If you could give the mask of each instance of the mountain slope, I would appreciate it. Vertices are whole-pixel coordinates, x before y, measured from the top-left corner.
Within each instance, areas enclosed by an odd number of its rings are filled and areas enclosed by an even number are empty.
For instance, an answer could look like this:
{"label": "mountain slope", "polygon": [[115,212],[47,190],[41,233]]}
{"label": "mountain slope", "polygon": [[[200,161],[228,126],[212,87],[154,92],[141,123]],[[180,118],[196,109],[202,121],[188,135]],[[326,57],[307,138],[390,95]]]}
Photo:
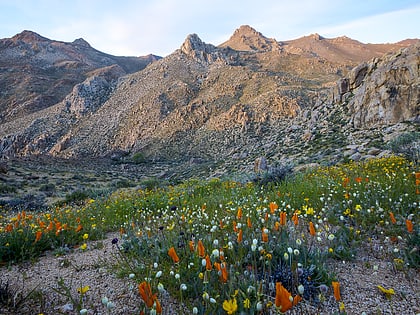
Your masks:
{"label": "mountain slope", "polygon": [[24,31],[12,38],[0,39],[0,85],[2,89],[2,94],[0,98],[0,122],[7,122],[56,104],[61,101],[72,90],[73,86],[83,81],[96,69],[113,65],[118,65],[121,69],[121,75],[141,70],[149,63],[158,59],[158,57],[151,55],[144,57],[118,57],[103,53],[94,49],[84,39],[78,39],[71,43],[60,42],[48,39],[30,31]]}
{"label": "mountain slope", "polygon": [[[241,26],[228,41],[218,46],[205,43],[195,34],[189,35],[179,49],[170,55],[152,63],[140,71],[122,76],[124,69],[118,64],[90,72],[86,79],[76,84],[68,95],[55,105],[16,118],[0,126],[0,152],[7,156],[43,154],[67,158],[104,157],[140,154],[153,167],[153,162],[170,163],[179,162],[190,168],[190,163],[210,163],[215,168],[230,170],[243,165],[250,165],[257,157],[264,156],[275,161],[291,159],[304,163],[322,160],[333,162],[343,158],[343,148],[350,144],[382,141],[381,132],[385,127],[407,121],[415,121],[418,114],[418,45],[409,45],[416,41],[379,45],[364,44],[347,38],[327,39],[314,35],[287,42],[279,42],[267,38],[248,26]],[[417,126],[406,125],[397,130],[411,130]],[[376,93],[384,87],[393,93]],[[377,115],[378,110],[393,114]],[[385,51],[393,52],[383,57]],[[379,103],[388,104],[378,108]]]}

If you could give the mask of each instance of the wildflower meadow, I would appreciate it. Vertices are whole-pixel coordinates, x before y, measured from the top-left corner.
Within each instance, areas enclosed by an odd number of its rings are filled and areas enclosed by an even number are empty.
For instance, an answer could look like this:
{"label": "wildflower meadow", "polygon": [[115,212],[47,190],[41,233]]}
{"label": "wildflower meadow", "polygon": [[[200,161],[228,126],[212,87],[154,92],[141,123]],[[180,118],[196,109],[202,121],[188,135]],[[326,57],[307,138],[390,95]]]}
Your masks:
{"label": "wildflower meadow", "polygon": [[[116,262],[111,268],[117,275],[137,283],[133,289],[142,298],[138,308],[140,314],[161,314],[164,310],[163,297],[168,296],[177,301],[178,313],[201,314],[282,314],[304,302],[320,308],[326,299],[334,299],[337,305],[337,314],[346,312],[340,293],[340,279],[327,267],[330,260],[351,261],[363,250],[395,265],[396,269],[420,268],[420,245],[419,212],[420,174],[416,164],[401,157],[385,158],[318,168],[292,174],[283,181],[263,184],[217,179],[201,180],[193,179],[174,185],[144,189],[120,190],[105,198],[96,200],[89,199],[81,206],[62,205],[44,212],[20,211],[12,215],[3,208],[0,217],[0,264],[7,265],[35,259],[48,249],[61,256],[68,250],[88,251],[87,241],[103,239],[107,233],[118,231],[120,235],[112,240]],[[377,291],[392,297],[392,288],[379,287]],[[80,304],[80,314],[87,314],[87,310]]]}

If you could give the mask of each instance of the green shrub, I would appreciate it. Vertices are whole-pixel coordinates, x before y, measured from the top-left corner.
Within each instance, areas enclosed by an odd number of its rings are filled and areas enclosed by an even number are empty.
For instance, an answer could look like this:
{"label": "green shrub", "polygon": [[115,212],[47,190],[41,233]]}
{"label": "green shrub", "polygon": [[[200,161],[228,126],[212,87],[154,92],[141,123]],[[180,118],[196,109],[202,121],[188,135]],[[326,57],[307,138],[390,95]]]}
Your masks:
{"label": "green shrub", "polygon": [[391,141],[390,141],[388,145],[389,149],[396,153],[405,155],[404,156],[408,159],[418,164],[420,157],[420,132],[409,132],[402,134]]}

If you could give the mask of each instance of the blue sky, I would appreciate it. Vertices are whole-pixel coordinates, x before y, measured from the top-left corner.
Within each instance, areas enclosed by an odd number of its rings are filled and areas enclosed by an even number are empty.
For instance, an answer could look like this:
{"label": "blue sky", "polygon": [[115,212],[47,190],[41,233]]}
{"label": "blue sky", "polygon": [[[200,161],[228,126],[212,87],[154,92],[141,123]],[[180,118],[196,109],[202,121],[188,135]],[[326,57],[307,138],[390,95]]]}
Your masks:
{"label": "blue sky", "polygon": [[227,40],[239,26],[248,24],[266,36],[280,41],[294,39],[316,33],[328,38],[336,37],[345,35],[365,43],[378,43],[395,42],[408,38],[420,38],[420,0],[412,0],[261,0],[257,1],[241,0],[118,0],[0,0],[0,38],[9,38],[24,30],[34,31],[45,37],[56,40],[69,42],[82,37],[98,50],[115,55],[141,56],[151,53],[165,57],[180,47],[188,34],[196,33],[204,42],[217,45]]}

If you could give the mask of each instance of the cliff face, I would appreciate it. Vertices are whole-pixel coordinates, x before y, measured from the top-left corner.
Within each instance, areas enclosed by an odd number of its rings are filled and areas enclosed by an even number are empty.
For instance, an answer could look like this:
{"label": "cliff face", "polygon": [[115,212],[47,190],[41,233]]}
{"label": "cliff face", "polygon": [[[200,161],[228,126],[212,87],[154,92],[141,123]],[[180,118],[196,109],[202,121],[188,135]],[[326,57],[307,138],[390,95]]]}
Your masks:
{"label": "cliff face", "polygon": [[[147,161],[206,161],[217,164],[249,163],[261,154],[274,160],[299,159],[309,162],[327,157],[334,161],[343,157],[343,147],[357,143],[381,142],[382,129],[407,121],[419,121],[419,46],[403,43],[380,45],[366,45],[348,38],[326,39],[316,34],[292,41],[282,42],[267,38],[248,26],[241,26],[228,41],[219,46],[204,43],[196,34],[189,35],[179,49],[167,57],[151,62],[153,58],[147,59],[149,64],[140,71],[128,74],[127,59],[121,61],[96,51],[81,39],[71,43],[57,43],[30,33],[21,34],[20,38],[1,41],[0,49],[19,51],[16,42],[31,52],[31,57],[23,61],[22,66],[35,67],[33,62],[48,54],[48,67],[60,65],[66,69],[59,75],[48,79],[49,84],[41,84],[45,89],[34,94],[34,98],[13,88],[2,99],[7,109],[3,114],[0,129],[0,151],[3,156],[50,155],[64,158],[109,157],[119,152],[130,155],[141,153]],[[49,86],[54,80],[70,82],[60,95],[54,95],[53,105],[45,103],[35,110],[33,103],[39,95],[48,95]],[[68,47],[59,57],[51,57],[48,46]],[[85,69],[71,82],[65,78],[74,74],[76,70]],[[34,48],[29,49],[29,42],[37,44],[42,53],[34,53]],[[92,56],[100,55],[103,63],[95,64]],[[417,128],[417,124],[409,127],[398,127],[398,131]],[[31,101],[16,101],[21,96]],[[15,98],[14,106],[10,105],[10,98]],[[32,79],[38,78],[30,70]],[[75,57],[69,62],[68,55]]]}
{"label": "cliff face", "polygon": [[420,45],[413,45],[406,49],[386,55],[382,59],[377,58],[362,64],[355,68],[350,72],[348,77],[339,81],[339,90],[340,98],[348,102],[349,116],[350,114],[352,126],[356,128],[369,128],[378,125],[389,125],[407,121],[412,121],[419,122],[420,108]]}

